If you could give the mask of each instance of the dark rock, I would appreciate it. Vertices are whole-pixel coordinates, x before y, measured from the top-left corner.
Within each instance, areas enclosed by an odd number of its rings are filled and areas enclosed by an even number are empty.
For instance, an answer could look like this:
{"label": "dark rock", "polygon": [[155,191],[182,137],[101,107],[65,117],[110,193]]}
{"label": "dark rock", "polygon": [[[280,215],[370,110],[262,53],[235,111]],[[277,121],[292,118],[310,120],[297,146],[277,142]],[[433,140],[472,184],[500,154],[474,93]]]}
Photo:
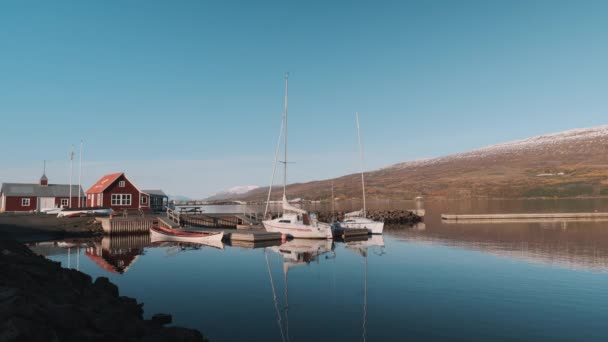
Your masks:
{"label": "dark rock", "polygon": [[132,298],[120,297],[118,288],[105,277],[99,277],[92,283],[91,277],[75,270],[62,268],[56,263],[34,254],[24,246],[14,241],[0,239],[0,285],[0,341],[101,341],[140,341],[144,338],[153,341],[204,341],[204,337],[197,331],[183,328],[163,326],[171,322],[171,316],[166,314],[155,315],[151,320],[144,320],[142,305]]}
{"label": "dark rock", "polygon": [[111,283],[107,277],[98,277],[93,284],[93,286],[101,291],[102,291],[109,294],[113,297],[118,297],[119,293],[118,287],[112,283]]}
{"label": "dark rock", "polygon": [[168,314],[159,313],[152,316],[151,320],[150,320],[152,324],[157,326],[161,326],[172,323],[172,316]]}

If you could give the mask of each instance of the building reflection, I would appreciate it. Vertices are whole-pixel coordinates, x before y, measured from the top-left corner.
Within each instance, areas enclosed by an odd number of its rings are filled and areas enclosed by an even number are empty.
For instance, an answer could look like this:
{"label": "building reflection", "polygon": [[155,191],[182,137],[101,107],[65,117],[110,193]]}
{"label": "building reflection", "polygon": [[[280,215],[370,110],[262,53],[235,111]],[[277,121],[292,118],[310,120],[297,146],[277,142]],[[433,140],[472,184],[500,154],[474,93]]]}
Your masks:
{"label": "building reflection", "polygon": [[99,267],[108,272],[118,274],[122,274],[128,271],[129,267],[135,263],[139,256],[144,254],[144,248],[150,244],[150,238],[148,234],[142,235],[128,235],[104,236],[100,242],[96,242],[91,246],[87,247],[84,254]]}

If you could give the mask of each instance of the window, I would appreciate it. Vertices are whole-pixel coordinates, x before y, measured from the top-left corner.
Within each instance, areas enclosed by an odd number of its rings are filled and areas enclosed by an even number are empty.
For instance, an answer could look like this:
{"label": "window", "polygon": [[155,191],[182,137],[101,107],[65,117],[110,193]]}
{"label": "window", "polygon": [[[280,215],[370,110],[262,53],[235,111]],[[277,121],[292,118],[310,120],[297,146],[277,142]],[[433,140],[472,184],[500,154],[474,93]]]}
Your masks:
{"label": "window", "polygon": [[101,193],[99,194],[97,194],[97,202],[96,200],[97,205],[101,205],[102,201],[101,200]]}
{"label": "window", "polygon": [[30,198],[22,198],[21,201],[21,206],[25,206],[29,207],[30,205]]}
{"label": "window", "polygon": [[131,194],[112,194],[111,197],[111,205],[116,206],[130,206],[132,202],[131,203],[132,196],[131,198]]}
{"label": "window", "polygon": [[291,220],[279,220],[279,223],[291,223]]}
{"label": "window", "polygon": [[147,204],[147,197],[144,195],[142,195],[141,198],[141,204]]}
{"label": "window", "polygon": [[120,188],[124,188],[125,186],[125,181],[119,181],[119,186]]}
{"label": "window", "polygon": [[67,206],[69,204],[69,200],[64,198],[65,199],[61,199],[61,206]]}

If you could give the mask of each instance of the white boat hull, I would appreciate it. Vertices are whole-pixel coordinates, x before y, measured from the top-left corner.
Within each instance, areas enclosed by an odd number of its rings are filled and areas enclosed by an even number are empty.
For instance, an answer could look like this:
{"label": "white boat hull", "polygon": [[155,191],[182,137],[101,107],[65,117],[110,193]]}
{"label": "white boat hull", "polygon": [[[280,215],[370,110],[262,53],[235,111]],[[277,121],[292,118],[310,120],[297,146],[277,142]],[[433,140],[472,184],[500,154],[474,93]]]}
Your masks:
{"label": "white boat hull", "polygon": [[64,209],[57,214],[57,217],[74,217],[78,216],[97,215],[111,215],[113,212],[113,210],[108,208],[103,208],[105,209],[86,209],[78,210]]}
{"label": "white boat hull", "polygon": [[319,222],[313,225],[305,225],[301,223],[280,223],[278,218],[274,220],[263,221],[263,224],[267,232],[276,232],[296,238],[313,239],[332,239],[333,237],[331,225],[325,223]]}
{"label": "white boat hull", "polygon": [[217,246],[222,246],[217,248],[222,248],[223,246],[222,241],[223,237],[223,232],[221,232],[203,237],[197,237],[177,236],[160,233],[152,229],[151,228],[150,233],[151,242],[184,242]]}
{"label": "white boat hull", "polygon": [[365,229],[369,230],[371,234],[382,234],[383,232],[384,222],[376,221],[369,219],[361,217],[356,218],[348,219],[340,223],[340,226],[346,229]]}

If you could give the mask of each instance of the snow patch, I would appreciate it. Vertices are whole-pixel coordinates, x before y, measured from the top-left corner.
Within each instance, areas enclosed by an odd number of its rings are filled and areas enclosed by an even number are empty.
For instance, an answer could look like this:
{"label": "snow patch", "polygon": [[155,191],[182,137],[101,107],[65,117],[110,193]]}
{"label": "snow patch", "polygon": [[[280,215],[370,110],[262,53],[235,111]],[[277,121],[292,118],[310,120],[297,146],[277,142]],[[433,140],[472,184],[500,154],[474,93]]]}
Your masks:
{"label": "snow patch", "polygon": [[608,138],[608,125],[596,126],[598,127],[575,129],[569,130],[557,133],[537,136],[510,142],[488,146],[473,151],[435,158],[411,161],[397,164],[387,167],[386,169],[396,169],[424,166],[432,165],[440,163],[463,159],[474,158],[482,158],[502,154],[509,154],[535,150],[542,150],[550,148],[555,145],[586,140],[590,140],[602,138]]}

